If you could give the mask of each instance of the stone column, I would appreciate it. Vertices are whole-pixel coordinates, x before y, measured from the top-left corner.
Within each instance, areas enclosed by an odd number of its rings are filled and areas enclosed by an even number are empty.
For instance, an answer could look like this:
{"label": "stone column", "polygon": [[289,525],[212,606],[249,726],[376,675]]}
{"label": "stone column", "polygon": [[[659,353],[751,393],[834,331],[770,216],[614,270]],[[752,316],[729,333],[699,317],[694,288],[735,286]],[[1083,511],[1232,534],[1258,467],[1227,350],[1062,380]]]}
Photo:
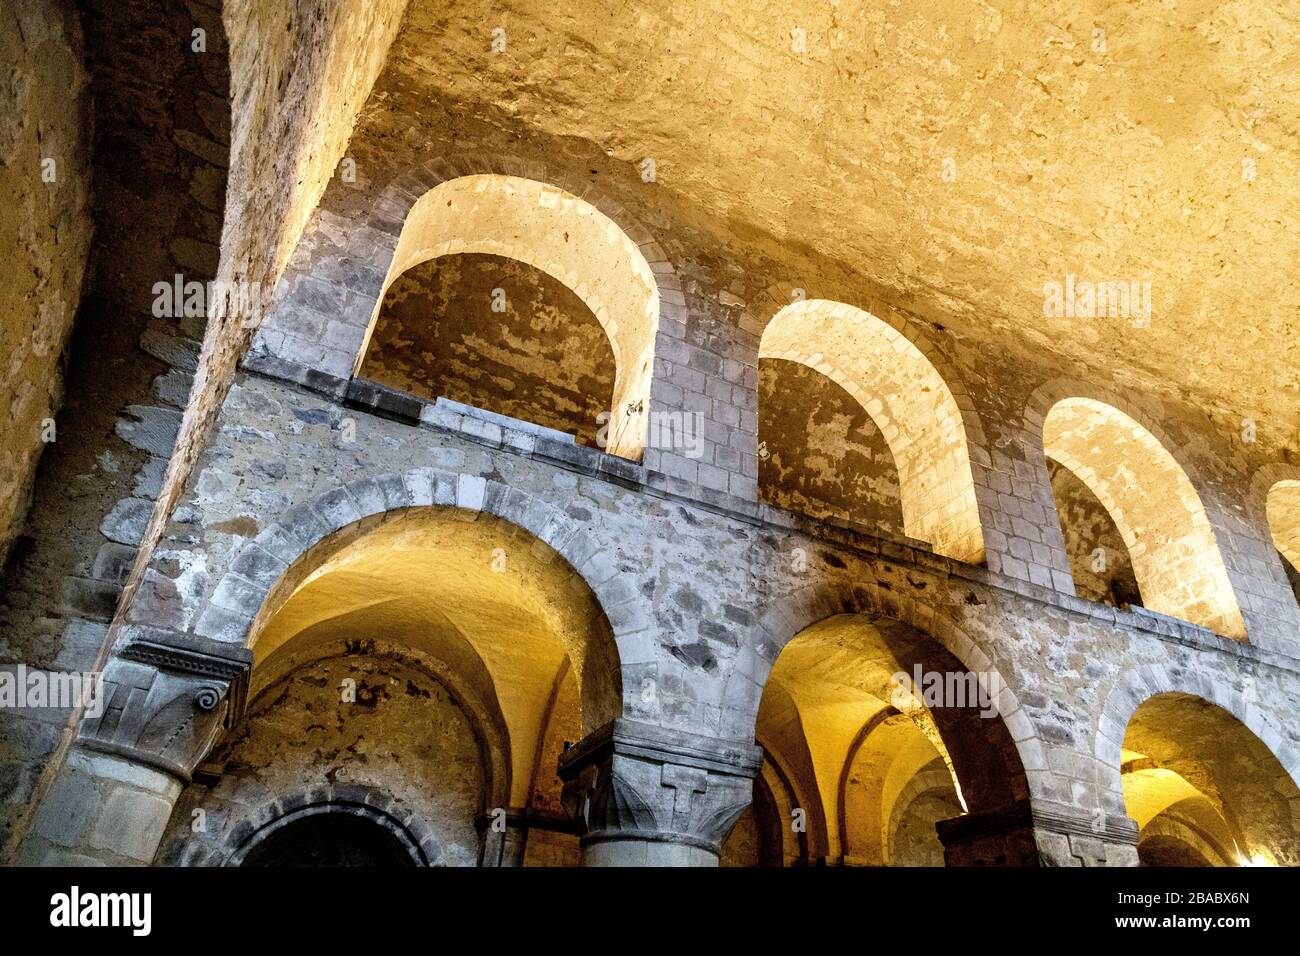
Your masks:
{"label": "stone column", "polygon": [[1004,810],[970,814],[937,823],[936,828],[945,849],[945,864],[952,866],[1136,866],[1137,823],[1126,816],[1093,815],[1071,806],[1040,801],[1032,803],[1025,801]]}
{"label": "stone column", "polygon": [[18,862],[23,865],[146,865],[151,863],[180,792],[216,740],[242,713],[252,656],[245,648],[169,631],[133,627],[130,638],[106,664],[98,701],[87,708],[76,738],[19,851]]}
{"label": "stone column", "polygon": [[558,761],[565,807],[578,824],[585,866],[717,866],[723,841],[752,799],[753,780],[761,767],[761,751],[752,741],[724,740],[668,729],[619,718],[566,751]]}

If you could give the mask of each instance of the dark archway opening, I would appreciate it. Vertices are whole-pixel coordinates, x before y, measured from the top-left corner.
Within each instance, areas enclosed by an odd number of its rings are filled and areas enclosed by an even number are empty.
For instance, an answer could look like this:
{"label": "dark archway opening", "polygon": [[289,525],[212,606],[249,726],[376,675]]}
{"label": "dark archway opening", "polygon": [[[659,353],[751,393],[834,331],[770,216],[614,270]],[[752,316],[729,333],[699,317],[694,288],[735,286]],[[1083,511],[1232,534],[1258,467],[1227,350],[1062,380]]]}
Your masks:
{"label": "dark archway opening", "polygon": [[1138,847],[1139,865],[1145,867],[1207,867],[1213,864],[1193,848],[1185,843],[1170,837],[1157,836],[1141,842]]}
{"label": "dark archway opening", "polygon": [[250,850],[241,865],[247,867],[412,867],[415,863],[401,842],[395,835],[376,823],[347,813],[336,812],[314,815],[293,821],[277,829]]}

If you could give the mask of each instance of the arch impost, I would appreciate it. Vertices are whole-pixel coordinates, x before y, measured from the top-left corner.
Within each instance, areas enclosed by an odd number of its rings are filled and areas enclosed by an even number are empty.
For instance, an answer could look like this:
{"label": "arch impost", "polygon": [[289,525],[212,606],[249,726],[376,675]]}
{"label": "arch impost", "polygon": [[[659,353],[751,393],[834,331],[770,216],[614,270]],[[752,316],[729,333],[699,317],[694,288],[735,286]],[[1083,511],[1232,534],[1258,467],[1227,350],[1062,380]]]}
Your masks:
{"label": "arch impost", "polygon": [[90,701],[78,733],[78,743],[83,749],[107,753],[164,771],[186,783],[222,733],[244,712],[252,654],[246,648],[183,633],[132,625],[126,642],[106,664],[94,701]]}
{"label": "arch impost", "polygon": [[949,865],[1035,865],[1064,866],[1135,865],[1139,826],[1134,819],[1042,800],[1023,800],[1005,808],[979,813],[973,813],[937,823],[937,830],[945,849],[945,859]]}
{"label": "arch impost", "polygon": [[584,847],[612,841],[677,844],[716,855],[732,828],[751,801],[753,782],[761,767],[762,751],[751,741],[714,738],[619,718],[609,723],[560,756],[559,767],[565,808],[575,820]]}

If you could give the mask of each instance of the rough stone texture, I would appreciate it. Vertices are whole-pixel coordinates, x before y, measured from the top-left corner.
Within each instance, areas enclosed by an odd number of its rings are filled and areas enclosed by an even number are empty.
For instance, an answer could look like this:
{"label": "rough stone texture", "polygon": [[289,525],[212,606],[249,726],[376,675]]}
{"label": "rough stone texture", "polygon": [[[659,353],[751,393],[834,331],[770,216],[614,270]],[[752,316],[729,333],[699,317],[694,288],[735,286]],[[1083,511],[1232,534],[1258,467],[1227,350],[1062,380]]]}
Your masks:
{"label": "rough stone texture", "polygon": [[[236,849],[249,819],[265,805],[316,788],[333,787],[338,798],[346,788],[378,789],[418,816],[433,837],[431,865],[454,866],[474,865],[479,857],[475,818],[484,808],[486,777],[474,724],[442,683],[412,663],[356,652],[307,664],[260,694],[243,721],[210,758],[222,773],[219,782],[189,786],[177,802],[160,856],[165,860],[198,860],[223,864]],[[355,702],[343,701],[344,680],[354,681]]]}
{"label": "rough stone texture", "polygon": [[1268,491],[1266,509],[1270,531],[1276,547],[1293,571],[1300,572],[1300,479],[1284,479],[1276,482]]}
{"label": "rough stone texture", "polygon": [[[872,301],[870,286],[840,271],[833,260],[799,261],[793,249],[779,262],[763,256],[764,247],[700,219],[695,208],[680,204],[662,182],[646,183],[635,166],[588,149],[555,173],[546,161],[576,147],[549,139],[536,128],[521,128],[490,108],[471,109],[455,99],[413,95],[414,85],[398,81],[410,67],[400,42],[392,68],[379,81],[374,104],[365,112],[349,150],[358,160],[358,183],[327,190],[319,219],[301,243],[284,281],[284,298],[272,324],[316,320],[294,291],[324,280],[350,303],[344,264],[397,243],[402,224],[387,217],[411,208],[416,196],[453,177],[527,172],[592,197],[617,213],[616,221],[637,237],[650,225],[669,267],[656,274],[662,290],[682,289],[682,309],[661,316],[651,412],[703,414],[703,443],[695,456],[676,445],[646,448],[644,462],[664,488],[757,498],[757,355],[761,332],[797,291],[870,307],[898,347],[914,348],[951,392],[961,426],[948,420],[928,429],[924,419],[893,424],[920,434],[963,437],[988,566],[1019,580],[1073,594],[1069,559],[1055,515],[1043,452],[1043,423],[1055,402],[1073,396],[1090,397],[1123,411],[1157,437],[1191,476],[1235,590],[1252,594],[1240,602],[1250,640],[1295,650],[1296,615],[1280,568],[1259,576],[1260,562],[1273,560],[1260,526],[1240,520],[1235,507],[1269,452],[1264,442],[1243,443],[1238,434],[1217,430],[1194,405],[1145,393],[1119,395],[1100,372],[1104,384],[1069,377],[1049,352],[1027,363],[1016,350],[956,336],[889,300]],[[324,356],[263,353],[255,367],[341,392],[346,371],[359,356],[360,331],[355,352]],[[361,302],[359,322],[366,321],[377,289]],[[587,169],[586,183],[575,180],[573,169]]]}
{"label": "rough stone texture", "polygon": [[[1273,756],[1235,717],[1202,699],[1187,695],[1165,694],[1146,700],[1133,716],[1124,740],[1125,756],[1124,793],[1129,812],[1143,827],[1137,853],[1146,862],[1155,842],[1193,850],[1202,858],[1196,865],[1237,865],[1242,863],[1295,866],[1300,859],[1293,838],[1298,792],[1279,781]],[[1169,786],[1168,775],[1175,772],[1185,783],[1177,788]]]}
{"label": "rough stone texture", "polygon": [[[238,313],[207,324],[204,354],[193,359],[194,322],[125,330],[158,364],[104,349],[116,390],[95,393],[69,423],[89,435],[42,475],[4,634],[13,660],[69,663],[102,643],[114,589],[129,584],[109,638],[123,645],[154,629],[234,647],[278,634],[284,656],[259,660],[255,680],[290,679],[313,640],[378,621],[432,636],[488,746],[492,809],[506,810],[507,830],[480,833],[485,863],[573,861],[548,769],[576,727],[589,745],[613,716],[640,729],[583,765],[559,800],[582,824],[587,862],[710,864],[738,818],[737,859],[793,862],[934,861],[933,822],[947,863],[1094,865],[1261,855],[1296,860],[1300,614],[1284,563],[1295,529],[1272,489],[1297,481],[1293,237],[1281,229],[1295,163],[1287,15],[1258,7],[1024,12],[987,6],[959,27],[917,7],[847,13],[822,6],[656,9],[523,3],[503,15],[509,47],[494,55],[486,18],[433,3],[230,2],[222,7],[234,79],[228,199],[223,219],[211,202],[219,178],[209,169],[183,179],[220,246],[167,217],[142,240],[192,270],[278,286],[277,300],[234,387],[231,375],[251,331]],[[381,299],[406,269],[450,252],[501,255],[544,269],[586,304],[615,347],[614,413],[630,393],[613,455],[357,380]],[[828,663],[799,654],[811,634],[832,662],[875,629],[902,634],[943,670],[963,667],[1003,682],[995,718],[855,712],[828,749],[807,734],[776,734],[760,767],[742,760],[778,705],[787,663],[823,676]],[[41,802],[79,860],[135,861],[161,832],[110,845],[87,807],[118,812],[117,782],[145,809],[176,792],[74,752],[57,774],[35,772],[62,740],[62,715],[4,721],[6,810]],[[846,482],[815,454],[832,392],[760,383],[760,356],[823,375],[850,396],[890,446],[897,486],[873,485],[868,508],[850,508]],[[1151,611],[1101,603],[1103,584],[1076,569],[1085,538],[1110,533],[1093,504],[1052,478],[1053,458],[1086,484],[1122,539]],[[1069,276],[1153,282],[1153,320],[1046,316],[1044,283]],[[504,624],[584,621],[576,644],[491,658],[491,594]],[[701,442],[689,448],[639,426],[656,415],[699,416]],[[502,540],[506,567],[546,568],[552,591],[489,582]],[[137,296],[159,259],[149,247],[108,278]],[[471,530],[403,552],[395,535],[407,522]],[[301,794],[249,809],[246,831],[315,804]],[[762,494],[760,443],[770,425],[790,436]],[[854,692],[885,702],[878,645]],[[124,44],[127,65],[174,61],[139,54],[184,32]],[[85,474],[97,496],[65,514],[56,503]],[[820,830],[773,833],[798,809],[820,818]],[[961,817],[939,819],[953,784],[974,802]],[[533,423],[550,416],[543,400],[508,407]],[[1086,404],[1116,431],[1060,414]],[[218,139],[184,137],[219,167]],[[112,201],[142,220],[150,206],[124,193]],[[179,423],[173,409],[193,371],[196,387]],[[385,800],[380,780],[343,800]],[[158,376],[157,401],[130,382]],[[346,151],[356,179],[332,175]],[[885,527],[896,506],[908,539]],[[40,860],[47,832],[22,846]],[[797,436],[799,408],[817,427]]]}
{"label": "rough stone texture", "polygon": [[[1070,561],[1070,569],[1076,591],[1081,598],[1117,606],[1125,604],[1141,607],[1142,601],[1127,550],[1111,516],[1088,488],[1066,468],[1054,462],[1049,462],[1054,501]],[[1025,545],[1024,559],[1032,559],[1032,551]]]}
{"label": "rough stone texture", "polygon": [[[220,7],[228,42],[231,112],[229,169],[217,278],[226,288],[245,289],[259,301],[268,300],[296,241],[344,151],[364,92],[370,89],[401,18],[406,0],[278,3],[259,0],[231,0]],[[202,440],[231,381],[233,370],[262,314],[242,307],[220,309],[207,327],[194,385],[152,518],[141,543],[141,557],[126,585],[126,594],[133,593],[199,451]]]}
{"label": "rough stone texture", "polygon": [[[959,14],[919,4],[849,10],[812,2],[628,9],[612,0],[573,10],[541,2],[520,3],[499,19],[509,39],[505,54],[490,54],[492,18],[472,13],[449,18],[435,0],[414,1],[390,59],[389,73],[413,90],[431,83],[482,116],[563,140],[590,140],[620,165],[656,159],[656,185],[781,259],[785,268],[761,274],[818,295],[816,276],[790,257],[814,248],[848,265],[864,280],[863,307],[884,300],[942,325],[963,341],[979,340],[1036,365],[1039,351],[1060,356],[1064,368],[1112,371],[1121,387],[1208,409],[1216,433],[1236,434],[1242,417],[1254,418],[1270,454],[1293,445],[1300,425],[1296,363],[1296,237],[1276,211],[1291,208],[1297,158],[1294,130],[1286,118],[1295,101],[1296,50],[1281,40],[1295,29],[1292,15],[1269,4],[1183,6],[1157,14],[1092,2],[1038,11],[997,3]],[[1127,317],[1067,320],[1044,316],[1044,284],[1069,273],[1095,280],[1150,280],[1153,305],[1150,327],[1134,328]],[[391,97],[367,110],[391,141],[418,138],[396,119],[401,104]],[[796,52],[793,31],[802,29],[806,52]]]}
{"label": "rough stone texture", "polygon": [[169,814],[182,788],[178,780],[163,772],[123,758],[72,750],[64,767],[16,858],[19,865],[64,866],[140,866],[152,861]]}
{"label": "rough stone texture", "polygon": [[[58,438],[43,455],[32,509],[5,573],[0,616],[0,653],[5,659],[91,670],[105,651],[103,632],[96,643],[87,640],[86,620],[110,620],[156,499],[196,364],[205,318],[202,312],[156,314],[155,282],[172,283],[177,273],[197,282],[213,278],[221,229],[229,129],[225,45],[218,10],[173,2],[124,4],[84,3],[81,12],[97,124],[94,129],[95,217],[98,226],[90,254],[90,269],[67,356],[67,397],[56,422]],[[204,28],[207,48],[201,54],[177,39]],[[4,831],[31,801],[21,799],[4,805]],[[2,759],[24,763],[24,773],[39,773],[40,765],[6,751]],[[0,726],[22,718],[6,712]]]}
{"label": "rough stone texture", "polygon": [[1044,423],[1044,449],[1049,458],[1063,465],[1088,486],[1112,518],[1125,543],[1134,575],[1144,590],[1146,606],[1239,639],[1245,639],[1245,624],[1211,523],[1187,471],[1151,431],[1115,407],[1089,398],[1070,397],[1053,404]]}
{"label": "rough stone texture", "polygon": [[803,365],[769,358],[759,363],[759,491],[763,501],[814,517],[835,517],[870,529],[874,532],[904,533],[896,465],[871,416],[856,400],[829,378]]}
{"label": "rough stone texture", "polygon": [[[594,590],[614,628],[622,674],[624,715],[676,730],[731,740],[751,735],[767,671],[780,648],[808,625],[843,610],[882,613],[920,629],[973,671],[998,674],[1005,683],[998,718],[1011,736],[1031,800],[1087,820],[1094,812],[1123,816],[1117,745],[1130,714],[1119,701],[1171,689],[1197,694],[1238,716],[1294,776],[1298,743],[1285,715],[1296,705],[1300,679],[1290,658],[1138,612],[1124,613],[900,544],[813,524],[733,498],[727,510],[704,509],[695,501],[649,494],[612,482],[599,471],[607,457],[586,449],[574,458],[551,458],[536,445],[520,447],[505,433],[491,440],[447,420],[416,428],[334,405],[295,388],[250,376],[233,392],[200,478],[182,505],[188,523],[174,523],[166,546],[210,568],[205,587],[181,601],[187,619],[213,604],[221,567],[236,568],[241,537],[225,528],[254,501],[282,500],[280,523],[307,544],[375,509],[457,500],[467,475],[488,478],[471,501],[548,538]],[[1038,836],[1040,850],[1061,862],[1094,860],[1068,838],[1055,850],[1050,828]],[[350,443],[331,423],[346,418],[356,426]],[[388,488],[390,474],[404,475],[391,496],[364,490]],[[255,474],[257,483],[218,481],[219,475]],[[349,506],[338,511],[330,500],[346,485]],[[301,413],[318,408],[323,425],[305,425]],[[237,437],[254,428],[268,437],[252,444]],[[256,612],[256,597],[241,612],[245,630]],[[293,510],[307,506],[316,517],[306,524]]]}
{"label": "rough stone texture", "polygon": [[0,241],[7,262],[0,288],[0,404],[0,564],[5,560],[24,519],[38,458],[45,445],[56,438],[48,424],[62,399],[62,359],[79,301],[93,225],[89,215],[90,167],[90,100],[80,24],[71,4],[50,0],[8,4],[0,15],[0,59],[6,64],[0,87]]}
{"label": "rough stone texture", "polygon": [[395,388],[433,399],[440,396],[570,433],[586,444],[595,445],[601,414],[610,410],[614,379],[614,358],[604,331],[581,299],[566,286],[537,269],[497,256],[469,254],[437,258],[407,271],[387,290],[359,375]]}

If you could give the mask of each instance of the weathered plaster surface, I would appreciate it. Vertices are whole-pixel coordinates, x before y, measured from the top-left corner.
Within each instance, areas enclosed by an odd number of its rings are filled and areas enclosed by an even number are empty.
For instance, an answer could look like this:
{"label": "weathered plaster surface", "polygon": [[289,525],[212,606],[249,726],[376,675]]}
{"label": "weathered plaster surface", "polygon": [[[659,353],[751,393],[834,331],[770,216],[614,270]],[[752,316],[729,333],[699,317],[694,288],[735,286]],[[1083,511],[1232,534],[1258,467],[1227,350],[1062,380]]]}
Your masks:
{"label": "weathered plaster surface", "polygon": [[25,517],[38,457],[57,434],[49,425],[62,400],[63,355],[78,306],[93,226],[89,213],[91,169],[89,78],[83,62],[83,39],[79,20],[71,5],[53,0],[7,5],[0,17],[0,58],[6,65],[0,84],[0,216],[0,247],[8,260],[0,282],[0,451],[0,564],[4,561]]}
{"label": "weathered plaster surface", "polygon": [[580,298],[566,286],[537,269],[499,256],[468,254],[436,258],[407,271],[388,290],[359,375],[428,398],[442,397],[524,419],[574,435],[585,444],[595,445],[601,414],[610,410],[614,378],[614,357],[604,331]]}

